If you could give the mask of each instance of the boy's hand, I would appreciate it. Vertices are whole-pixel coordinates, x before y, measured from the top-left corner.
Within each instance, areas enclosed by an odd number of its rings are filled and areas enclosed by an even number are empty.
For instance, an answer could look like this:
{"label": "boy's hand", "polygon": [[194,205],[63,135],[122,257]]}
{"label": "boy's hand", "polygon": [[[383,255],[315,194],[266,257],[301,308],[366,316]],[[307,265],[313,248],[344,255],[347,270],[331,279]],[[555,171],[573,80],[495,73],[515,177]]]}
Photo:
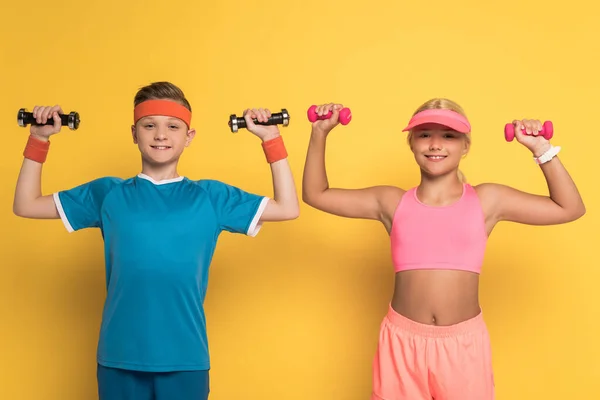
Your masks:
{"label": "boy's hand", "polygon": [[246,109],[243,114],[248,130],[262,140],[265,141],[272,139],[280,135],[279,129],[277,125],[273,125],[267,126],[254,124],[253,119],[255,119],[259,122],[266,122],[271,115],[271,111],[267,109],[260,108],[258,109]]}
{"label": "boy's hand", "polygon": [[58,114],[63,113],[62,109],[58,104],[52,107],[48,106],[35,106],[32,112],[33,116],[38,124],[44,124],[49,120],[53,119],[54,123],[53,125],[39,125],[31,124],[30,133],[37,138],[44,141],[48,141],[50,136],[60,132],[62,126],[60,117]]}

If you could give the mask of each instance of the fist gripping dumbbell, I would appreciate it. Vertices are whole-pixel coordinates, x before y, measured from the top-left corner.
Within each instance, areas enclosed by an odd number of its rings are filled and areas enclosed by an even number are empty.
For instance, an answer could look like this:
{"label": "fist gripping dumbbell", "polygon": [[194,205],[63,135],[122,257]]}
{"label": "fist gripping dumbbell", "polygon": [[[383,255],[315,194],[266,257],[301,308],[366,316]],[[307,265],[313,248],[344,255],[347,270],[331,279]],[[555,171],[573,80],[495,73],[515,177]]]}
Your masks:
{"label": "fist gripping dumbbell", "polygon": [[[80,118],[78,112],[71,112],[68,114],[59,114],[62,126],[68,126],[72,130],[78,129],[80,122]],[[18,111],[17,120],[19,127],[24,127],[29,124],[36,125],[43,125],[37,123],[34,117],[32,112],[28,112],[26,108],[22,108]],[[49,117],[44,125],[54,125],[54,119]]]}
{"label": "fist gripping dumbbell", "polygon": [[[282,109],[281,113],[272,113],[266,122],[260,122],[259,123],[257,119],[253,119],[253,123],[257,125],[276,125],[281,124],[285,127],[289,126],[290,115],[286,109]],[[237,132],[241,128],[247,128],[246,121],[243,116],[238,118],[235,114],[231,114],[228,124],[230,128],[231,132]]]}
{"label": "fist gripping dumbbell", "polygon": [[[551,121],[545,121],[543,125],[542,130],[538,133],[549,141],[553,136],[553,125]],[[505,137],[506,141],[511,142],[515,137],[514,124],[506,124],[504,129]],[[522,129],[523,134],[527,135],[526,129]]]}
{"label": "fist gripping dumbbell", "polygon": [[[308,119],[310,122],[314,122],[318,120],[323,120],[331,118],[332,114],[332,111],[330,111],[325,115],[320,115],[322,116],[317,115],[316,111],[317,105],[312,105],[307,112]],[[352,117],[351,110],[346,107],[340,110],[339,115],[339,120],[342,125],[347,125],[351,121]]]}

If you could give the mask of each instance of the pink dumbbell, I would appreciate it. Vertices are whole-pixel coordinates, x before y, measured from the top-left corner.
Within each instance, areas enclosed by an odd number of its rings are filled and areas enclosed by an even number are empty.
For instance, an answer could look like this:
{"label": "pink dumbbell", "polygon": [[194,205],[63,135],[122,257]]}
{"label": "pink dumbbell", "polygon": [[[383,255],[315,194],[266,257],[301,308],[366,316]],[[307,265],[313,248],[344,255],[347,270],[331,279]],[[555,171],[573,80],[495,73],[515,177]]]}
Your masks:
{"label": "pink dumbbell", "polygon": [[[549,141],[553,136],[553,125],[551,121],[545,121],[543,125],[542,130],[538,133]],[[506,141],[511,141],[515,138],[514,125],[512,124],[506,124],[504,129],[505,137]],[[522,129],[523,134],[527,134],[525,129]]]}
{"label": "pink dumbbell", "polygon": [[[322,120],[329,119],[332,115],[331,111],[324,115],[319,116],[316,112],[316,105],[312,105],[307,112],[308,119],[310,122],[314,122],[318,120]],[[352,117],[351,110],[346,107],[340,110],[339,115],[339,120],[342,125],[347,125],[351,121]]]}

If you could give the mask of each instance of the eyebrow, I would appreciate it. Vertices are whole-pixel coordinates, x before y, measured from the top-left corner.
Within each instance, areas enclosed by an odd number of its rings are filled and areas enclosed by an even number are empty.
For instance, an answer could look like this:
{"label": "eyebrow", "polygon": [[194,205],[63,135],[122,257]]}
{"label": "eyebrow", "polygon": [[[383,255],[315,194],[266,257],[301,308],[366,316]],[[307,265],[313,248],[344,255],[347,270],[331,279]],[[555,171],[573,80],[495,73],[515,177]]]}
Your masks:
{"label": "eyebrow", "polygon": [[[154,120],[156,116],[145,116],[147,117],[143,117],[140,121],[146,122],[149,121],[154,121]],[[179,123],[183,123],[184,122],[175,117],[166,116],[168,117],[167,121],[171,122],[174,121]]]}
{"label": "eyebrow", "polygon": [[416,132],[419,133],[429,133],[437,131],[440,131],[446,133],[456,133],[456,131],[450,128],[446,128],[444,129],[423,129]]}

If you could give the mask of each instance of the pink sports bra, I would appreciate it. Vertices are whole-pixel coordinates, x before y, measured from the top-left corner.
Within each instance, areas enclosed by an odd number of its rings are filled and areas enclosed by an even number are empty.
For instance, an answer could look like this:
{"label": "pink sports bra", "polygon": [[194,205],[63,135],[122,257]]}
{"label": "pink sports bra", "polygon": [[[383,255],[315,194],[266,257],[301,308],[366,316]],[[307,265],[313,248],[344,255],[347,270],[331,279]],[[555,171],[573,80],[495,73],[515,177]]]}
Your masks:
{"label": "pink sports bra", "polygon": [[423,203],[417,198],[416,187],[405,192],[394,214],[391,235],[390,233],[392,258],[395,272],[418,269],[452,269],[480,273],[488,237],[485,228],[485,219],[477,193],[471,185],[464,183],[463,188],[463,194],[457,202],[447,206],[430,206]]}

